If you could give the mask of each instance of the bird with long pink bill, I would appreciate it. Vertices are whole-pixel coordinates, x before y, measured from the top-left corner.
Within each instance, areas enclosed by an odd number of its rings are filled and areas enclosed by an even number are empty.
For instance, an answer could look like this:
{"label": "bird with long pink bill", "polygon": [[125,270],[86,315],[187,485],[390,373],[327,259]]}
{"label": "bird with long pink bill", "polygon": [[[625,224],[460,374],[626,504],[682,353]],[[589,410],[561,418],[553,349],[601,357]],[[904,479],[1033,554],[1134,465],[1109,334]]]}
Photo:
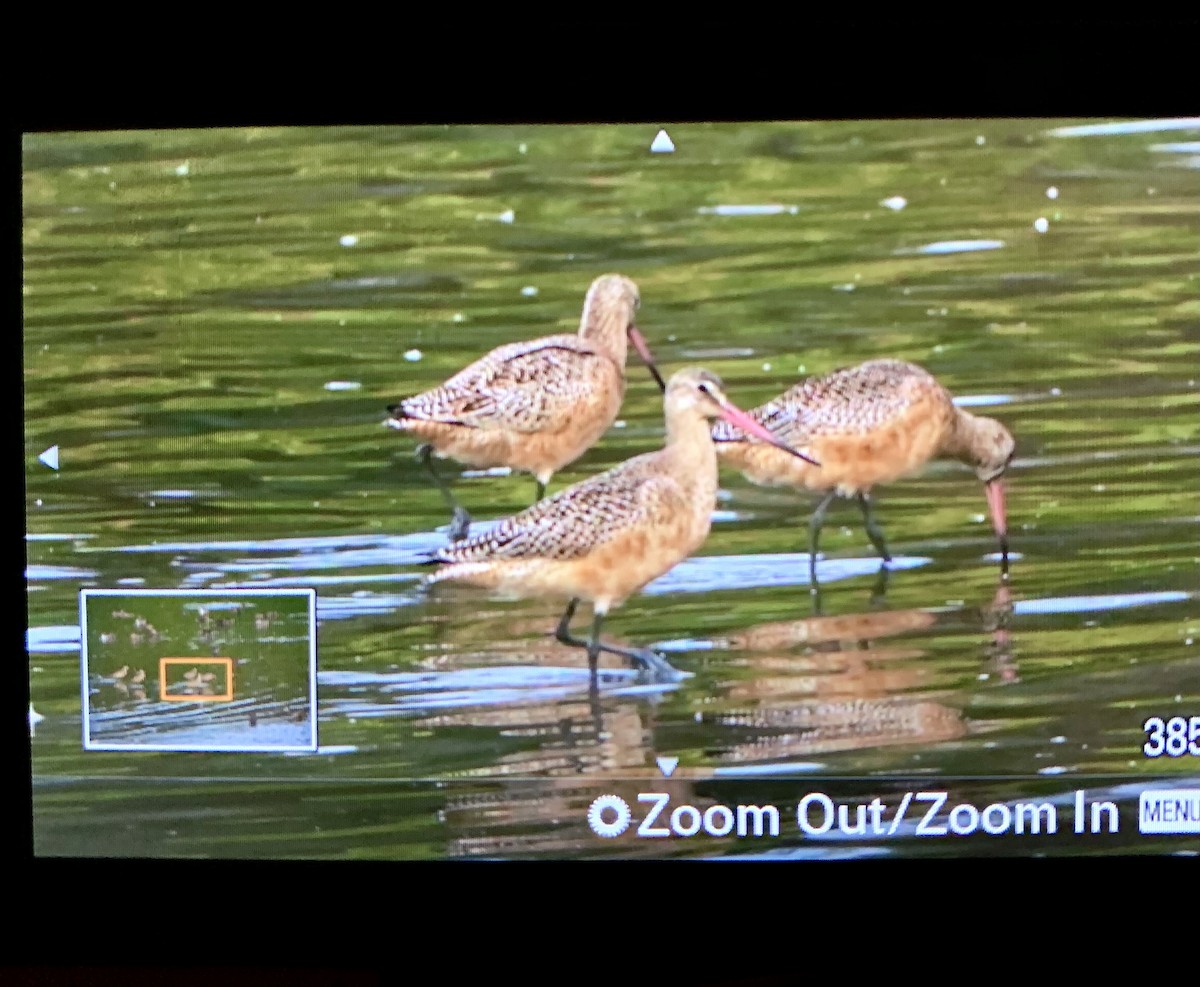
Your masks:
{"label": "bird with long pink bill", "polygon": [[983,483],[1005,574],[1008,566],[1007,520],[1003,476],[1015,452],[1015,441],[1006,427],[994,419],[974,415],[956,406],[951,395],[928,371],[912,363],[889,359],[872,361],[803,381],[748,414],[784,443],[812,450],[822,464],[818,467],[779,453],[776,449],[748,439],[737,426],[722,422],[712,428],[719,458],[757,484],[825,492],[809,523],[810,583],[816,586],[816,561],[820,531],[832,500],[839,495],[856,498],[862,511],[867,535],[885,563],[892,561],[882,531],[871,513],[871,489],[917,472],[935,458],[950,457],[968,464]]}
{"label": "bird with long pink bill", "polygon": [[666,387],[634,318],[641,301],[636,283],[623,276],[609,273],[594,280],[587,292],[578,333],[556,335],[500,346],[451,377],[443,385],[391,405],[385,425],[423,439],[416,456],[432,476],[452,511],[451,541],[465,539],[471,520],[433,465],[432,457],[449,458],[476,468],[508,467],[534,474],[540,501],[553,474],[583,455],[615,421],[625,395],[627,346],[632,343],[661,389]]}
{"label": "bird with long pink bill", "polygon": [[[430,561],[446,563],[428,582],[457,582],[524,596],[567,598],[568,605],[555,634],[563,644],[586,649],[593,674],[601,651],[622,656],[640,665],[652,681],[675,681],[682,676],[660,655],[649,649],[629,649],[603,643],[599,637],[605,616],[629,597],[701,548],[709,533],[718,487],[718,463],[709,423],[718,417],[771,449],[816,468],[817,461],[786,445],[726,398],[720,379],[704,369],[679,370],[665,389],[666,444],[662,449],[634,457],[608,471],[567,488],[473,538],[435,551]],[[580,602],[589,600],[593,608],[592,632],[587,641],[571,635],[569,625]]]}

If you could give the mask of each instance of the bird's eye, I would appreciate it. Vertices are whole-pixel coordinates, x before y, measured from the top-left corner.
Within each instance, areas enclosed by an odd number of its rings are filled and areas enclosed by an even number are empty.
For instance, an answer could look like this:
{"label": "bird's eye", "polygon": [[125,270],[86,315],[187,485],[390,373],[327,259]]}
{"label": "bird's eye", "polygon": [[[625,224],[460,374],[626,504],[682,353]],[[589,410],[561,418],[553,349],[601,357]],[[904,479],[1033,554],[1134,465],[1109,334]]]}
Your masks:
{"label": "bird's eye", "polygon": [[697,388],[703,393],[707,395],[711,396],[711,391],[708,385],[704,383],[700,383]]}

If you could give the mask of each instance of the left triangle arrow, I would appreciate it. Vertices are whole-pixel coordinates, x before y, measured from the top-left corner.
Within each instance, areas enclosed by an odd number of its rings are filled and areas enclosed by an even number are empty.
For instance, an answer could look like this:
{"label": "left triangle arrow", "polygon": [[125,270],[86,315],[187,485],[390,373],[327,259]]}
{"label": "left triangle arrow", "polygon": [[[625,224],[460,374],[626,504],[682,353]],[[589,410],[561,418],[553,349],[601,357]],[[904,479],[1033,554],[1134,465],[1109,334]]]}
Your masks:
{"label": "left triangle arrow", "polygon": [[59,445],[53,445],[41,453],[38,457],[39,461],[48,467],[54,470],[59,470]]}

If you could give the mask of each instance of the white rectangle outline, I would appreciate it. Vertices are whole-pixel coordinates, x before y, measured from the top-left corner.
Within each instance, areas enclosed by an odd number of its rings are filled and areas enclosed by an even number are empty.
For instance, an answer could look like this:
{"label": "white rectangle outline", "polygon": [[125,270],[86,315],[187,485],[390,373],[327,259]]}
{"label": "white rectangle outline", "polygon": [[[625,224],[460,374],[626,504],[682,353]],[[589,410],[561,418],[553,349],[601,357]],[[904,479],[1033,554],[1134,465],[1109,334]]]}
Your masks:
{"label": "white rectangle outline", "polygon": [[[281,588],[211,589],[207,590],[90,588],[79,590],[80,625],[81,635],[80,662],[83,746],[87,751],[129,751],[262,753],[279,752],[303,752],[314,753],[318,751],[317,676],[316,590],[312,588]],[[291,745],[244,746],[218,745],[206,746],[113,744],[89,742],[90,724],[89,709],[90,695],[87,674],[87,615],[86,600],[87,596],[151,596],[155,597],[188,596],[218,599],[223,596],[306,596],[309,601],[309,666],[310,742],[309,746]]]}
{"label": "white rectangle outline", "polygon": [[1140,793],[1138,809],[1138,826],[1140,834],[1151,835],[1181,835],[1194,836],[1200,833],[1200,821],[1189,821],[1188,825],[1192,828],[1185,829],[1177,828],[1165,828],[1173,824],[1153,823],[1147,827],[1143,818],[1144,809],[1149,799],[1176,798],[1195,799],[1200,800],[1200,789],[1148,789]]}

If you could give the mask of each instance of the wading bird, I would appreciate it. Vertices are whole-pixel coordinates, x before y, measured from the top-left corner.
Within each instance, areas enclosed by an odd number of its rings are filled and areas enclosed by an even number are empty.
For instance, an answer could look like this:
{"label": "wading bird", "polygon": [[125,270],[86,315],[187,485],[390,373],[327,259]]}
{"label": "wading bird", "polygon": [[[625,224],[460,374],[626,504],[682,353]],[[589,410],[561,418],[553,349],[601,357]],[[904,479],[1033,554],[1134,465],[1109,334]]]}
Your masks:
{"label": "wading bird", "polygon": [[579,331],[501,346],[473,363],[436,388],[390,406],[386,425],[422,439],[416,458],[426,467],[453,512],[450,538],[456,541],[467,536],[471,516],[458,504],[430,457],[449,458],[476,468],[507,467],[532,473],[537,481],[537,499],[541,499],[553,474],[579,457],[601,437],[617,417],[624,395],[627,346],[631,341],[660,387],[665,387],[645,341],[633,322],[640,300],[637,286],[629,279],[612,273],[595,279],[586,296]]}
{"label": "wading bird", "polygon": [[1005,497],[1002,476],[1014,454],[1015,442],[1008,430],[995,419],[975,416],[955,406],[950,393],[920,366],[897,360],[874,360],[799,383],[775,399],[750,412],[750,417],[784,443],[811,451],[822,463],[818,468],[756,441],[748,441],[738,426],[720,422],[713,425],[713,437],[722,462],[739,470],[754,483],[805,488],[826,492],[809,523],[810,581],[815,587],[818,540],[827,509],[837,494],[858,499],[868,536],[885,563],[891,561],[884,537],[871,512],[870,489],[919,470],[935,457],[953,457],[972,467],[984,485],[1005,573],[1008,553]]}
{"label": "wading bird", "polygon": [[[676,681],[681,675],[658,654],[648,649],[626,649],[600,643],[601,624],[609,611],[696,551],[707,537],[716,503],[718,463],[708,421],[720,417],[746,433],[780,448],[781,454],[801,457],[728,401],[719,378],[703,369],[688,369],[675,373],[665,391],[666,447],[631,459],[610,470],[568,488],[503,521],[486,533],[433,552],[431,561],[448,563],[428,580],[432,582],[452,581],[524,595],[565,597],[570,601],[555,633],[559,642],[587,649],[590,669],[595,673],[601,650],[639,662],[654,681]],[[594,614],[591,637],[586,641],[570,636],[569,624],[581,599],[592,602]]]}

